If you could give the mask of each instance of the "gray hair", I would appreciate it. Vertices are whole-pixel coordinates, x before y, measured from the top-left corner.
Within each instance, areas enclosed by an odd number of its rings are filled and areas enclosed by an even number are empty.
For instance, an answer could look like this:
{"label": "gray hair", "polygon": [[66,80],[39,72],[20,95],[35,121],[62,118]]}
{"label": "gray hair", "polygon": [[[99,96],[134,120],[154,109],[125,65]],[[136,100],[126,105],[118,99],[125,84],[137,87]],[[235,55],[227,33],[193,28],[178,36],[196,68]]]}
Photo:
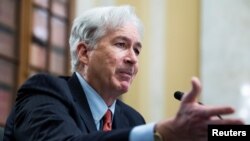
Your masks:
{"label": "gray hair", "polygon": [[93,49],[97,43],[102,37],[106,35],[106,33],[110,31],[118,28],[129,22],[133,23],[136,27],[138,31],[141,36],[143,35],[143,26],[141,22],[137,16],[136,16],[134,8],[130,6],[126,5],[124,6],[110,6],[93,8],[93,9],[87,11],[83,14],[75,19],[73,23],[69,40],[71,59],[71,70],[72,72],[76,71],[79,65],[79,63],[76,50],[77,50],[77,46],[79,42],[84,42],[87,46],[89,49]]}

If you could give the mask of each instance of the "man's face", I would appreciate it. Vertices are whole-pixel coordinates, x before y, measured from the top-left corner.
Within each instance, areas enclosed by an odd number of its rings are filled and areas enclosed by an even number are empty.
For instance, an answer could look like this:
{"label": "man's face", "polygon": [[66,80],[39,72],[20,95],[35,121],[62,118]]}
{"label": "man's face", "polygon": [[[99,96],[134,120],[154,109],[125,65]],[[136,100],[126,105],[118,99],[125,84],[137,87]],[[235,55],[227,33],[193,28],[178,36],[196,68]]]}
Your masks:
{"label": "man's face", "polygon": [[107,35],[100,39],[97,45],[96,49],[89,51],[88,56],[89,56],[87,65],[86,63],[85,77],[92,87],[100,94],[104,93],[108,93],[112,95],[119,95],[127,92],[138,70],[138,56],[141,50],[140,36],[135,26],[131,24],[126,24],[126,25],[114,31],[107,33]]}

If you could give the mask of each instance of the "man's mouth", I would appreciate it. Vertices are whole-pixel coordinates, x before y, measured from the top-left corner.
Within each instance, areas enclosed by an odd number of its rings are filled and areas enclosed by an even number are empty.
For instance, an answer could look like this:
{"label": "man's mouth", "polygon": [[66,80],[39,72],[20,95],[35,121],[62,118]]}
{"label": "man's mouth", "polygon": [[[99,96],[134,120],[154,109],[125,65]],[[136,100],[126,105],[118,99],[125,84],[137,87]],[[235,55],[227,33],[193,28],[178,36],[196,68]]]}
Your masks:
{"label": "man's mouth", "polygon": [[119,71],[119,73],[120,77],[121,75],[122,80],[131,80],[131,79],[133,75],[133,71],[131,70],[123,70]]}

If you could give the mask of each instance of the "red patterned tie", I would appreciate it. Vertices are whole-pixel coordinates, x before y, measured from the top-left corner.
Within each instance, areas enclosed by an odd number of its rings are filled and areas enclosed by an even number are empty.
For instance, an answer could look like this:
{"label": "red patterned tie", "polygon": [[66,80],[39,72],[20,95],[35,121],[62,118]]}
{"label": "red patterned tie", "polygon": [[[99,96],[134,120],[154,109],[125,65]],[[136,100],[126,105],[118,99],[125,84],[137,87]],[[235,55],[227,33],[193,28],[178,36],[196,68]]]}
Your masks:
{"label": "red patterned tie", "polygon": [[103,131],[111,131],[112,129],[112,114],[111,110],[108,109],[103,118]]}

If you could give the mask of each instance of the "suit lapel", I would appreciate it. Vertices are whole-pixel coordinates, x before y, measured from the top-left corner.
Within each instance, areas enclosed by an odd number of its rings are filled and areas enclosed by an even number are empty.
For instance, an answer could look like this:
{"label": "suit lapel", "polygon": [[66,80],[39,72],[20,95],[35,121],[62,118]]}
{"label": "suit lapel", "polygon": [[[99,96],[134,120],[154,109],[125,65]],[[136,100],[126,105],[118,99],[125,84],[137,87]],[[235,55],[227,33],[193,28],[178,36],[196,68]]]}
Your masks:
{"label": "suit lapel", "polygon": [[91,111],[85,95],[84,91],[81,86],[79,81],[75,73],[74,73],[72,77],[68,80],[68,84],[70,88],[72,94],[75,102],[76,102],[77,108],[80,115],[86,126],[90,133],[92,131],[97,131]]}
{"label": "suit lapel", "polygon": [[129,123],[127,118],[125,116],[123,112],[122,107],[119,103],[119,101],[117,101],[116,104],[115,112],[113,122],[113,127],[111,128],[116,129],[126,128],[129,127]]}

